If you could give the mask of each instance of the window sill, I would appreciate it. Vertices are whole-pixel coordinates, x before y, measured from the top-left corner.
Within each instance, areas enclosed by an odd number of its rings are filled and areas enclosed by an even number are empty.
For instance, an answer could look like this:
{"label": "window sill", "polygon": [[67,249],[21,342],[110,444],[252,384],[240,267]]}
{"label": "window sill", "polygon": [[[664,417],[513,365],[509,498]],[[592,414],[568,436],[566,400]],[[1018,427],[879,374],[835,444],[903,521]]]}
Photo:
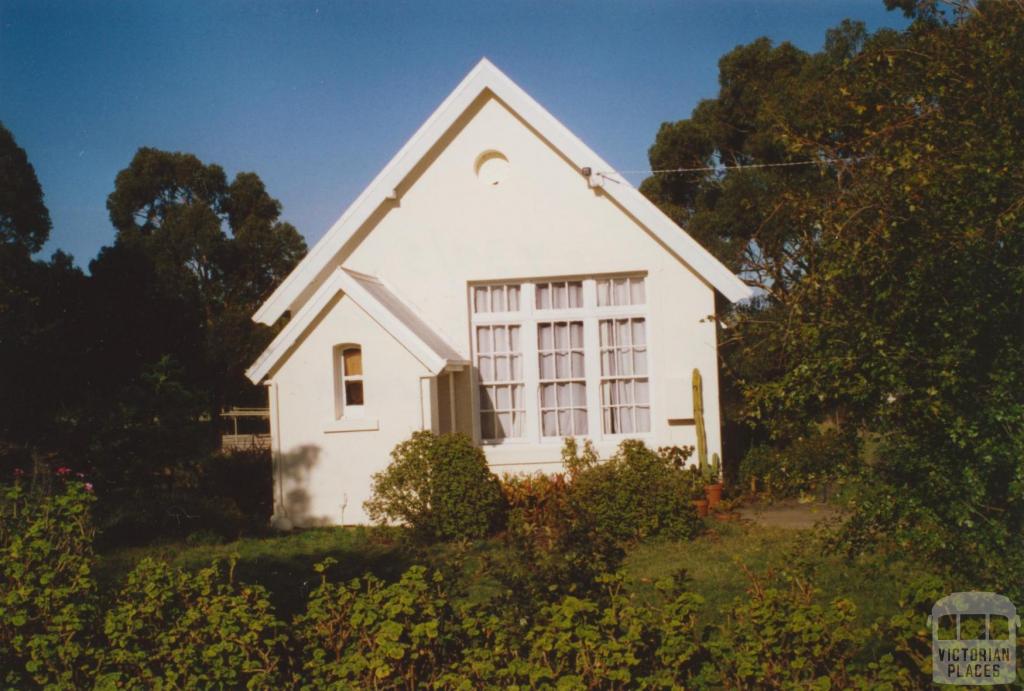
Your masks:
{"label": "window sill", "polygon": [[[566,440],[570,435],[555,437],[540,437],[539,441],[535,438],[511,437],[500,440],[480,440],[480,446],[487,448],[501,448],[506,447],[510,448],[530,446],[540,448],[561,448]],[[589,440],[594,444],[611,443],[618,444],[623,441],[635,439],[646,442],[652,441],[655,436],[653,431],[638,433],[626,433],[604,434],[598,437],[589,436],[585,434],[581,435],[574,435],[576,440],[581,444],[585,440]]]}
{"label": "window sill", "polygon": [[334,420],[325,427],[324,432],[328,434],[335,433],[367,431],[375,431],[379,429],[379,420],[376,418],[352,418],[344,419]]}
{"label": "window sill", "polygon": [[[499,443],[483,443],[482,447],[489,463],[496,466],[513,465],[527,466],[554,463],[561,463],[561,453],[565,438],[545,438],[540,442],[524,439]],[[654,448],[655,436],[649,432],[643,434],[604,436],[600,438],[589,438],[601,458],[607,458],[614,454],[622,441],[629,439],[636,439],[644,442],[650,448]],[[577,441],[582,445],[584,439],[589,437],[577,437]]]}

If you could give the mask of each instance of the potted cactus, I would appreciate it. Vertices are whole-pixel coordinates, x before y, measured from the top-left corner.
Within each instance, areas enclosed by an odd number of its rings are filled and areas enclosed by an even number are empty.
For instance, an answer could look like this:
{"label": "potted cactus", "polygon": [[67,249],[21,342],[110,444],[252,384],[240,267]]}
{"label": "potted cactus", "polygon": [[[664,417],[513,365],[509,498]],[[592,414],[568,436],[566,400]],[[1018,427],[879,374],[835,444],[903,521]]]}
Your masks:
{"label": "potted cactus", "polygon": [[704,481],[699,469],[691,466],[687,470],[689,476],[690,492],[693,506],[698,516],[702,518],[708,516],[709,512],[709,504],[704,491]]}
{"label": "potted cactus", "polygon": [[704,476],[706,483],[704,489],[705,493],[710,509],[714,509],[721,502],[723,487],[721,480],[720,467],[720,460],[718,454],[712,454],[711,461]]}
{"label": "potted cactus", "polygon": [[721,501],[723,486],[721,482],[721,467],[720,458],[716,452],[708,462],[706,429],[705,425],[703,405],[702,379],[699,370],[695,368],[692,374],[693,400],[694,417],[696,428],[697,451],[699,468],[704,481],[704,491],[709,509],[714,509]]}

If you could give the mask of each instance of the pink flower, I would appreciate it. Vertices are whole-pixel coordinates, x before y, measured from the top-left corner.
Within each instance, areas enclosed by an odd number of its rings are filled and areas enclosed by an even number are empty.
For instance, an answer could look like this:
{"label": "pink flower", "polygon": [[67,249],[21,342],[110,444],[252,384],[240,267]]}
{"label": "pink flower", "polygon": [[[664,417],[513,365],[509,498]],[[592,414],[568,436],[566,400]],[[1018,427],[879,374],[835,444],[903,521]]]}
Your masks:
{"label": "pink flower", "polygon": [[92,483],[86,482],[84,485],[85,490],[88,492],[92,493],[93,491],[93,487]]}
{"label": "pink flower", "polygon": [[62,466],[56,469],[56,474],[60,476],[64,476],[72,472],[70,468],[65,466]]}
{"label": "pink flower", "polygon": [[13,472],[14,476],[17,478],[23,477],[25,474],[24,470],[20,468],[15,468]]}

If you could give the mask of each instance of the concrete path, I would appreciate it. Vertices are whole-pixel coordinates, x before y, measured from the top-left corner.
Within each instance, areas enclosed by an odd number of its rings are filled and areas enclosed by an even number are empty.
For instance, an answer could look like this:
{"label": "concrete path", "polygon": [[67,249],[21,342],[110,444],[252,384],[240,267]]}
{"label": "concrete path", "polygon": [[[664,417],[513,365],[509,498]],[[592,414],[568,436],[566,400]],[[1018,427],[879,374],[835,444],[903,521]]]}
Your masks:
{"label": "concrete path", "polygon": [[831,526],[842,520],[843,516],[839,510],[829,505],[815,502],[811,503],[801,503],[795,500],[789,500],[770,504],[764,503],[751,504],[738,508],[737,512],[741,518],[763,526],[793,529],[809,529],[814,527],[820,522],[825,522]]}

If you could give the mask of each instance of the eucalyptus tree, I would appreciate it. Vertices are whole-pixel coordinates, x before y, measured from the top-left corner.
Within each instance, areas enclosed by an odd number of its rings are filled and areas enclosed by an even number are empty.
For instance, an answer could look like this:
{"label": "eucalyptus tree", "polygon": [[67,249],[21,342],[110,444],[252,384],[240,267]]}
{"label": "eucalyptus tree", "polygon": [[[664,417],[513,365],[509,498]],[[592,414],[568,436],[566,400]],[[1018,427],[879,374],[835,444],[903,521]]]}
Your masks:
{"label": "eucalyptus tree", "polygon": [[[104,249],[91,268],[110,304],[126,307],[134,322],[124,335],[131,341],[146,343],[141,359],[149,364],[168,354],[183,365],[193,385],[206,391],[211,414],[225,401],[249,398],[258,395],[242,377],[245,367],[268,341],[272,330],[252,324],[249,316],[306,252],[305,242],[293,225],[279,220],[282,205],[268,193],[257,173],[241,172],[230,182],[221,166],[204,163],[191,154],[142,148],[118,175],[106,205],[117,234],[114,246]],[[122,342],[113,352],[122,354],[133,349],[133,342]]]}
{"label": "eucalyptus tree", "polygon": [[1017,589],[1024,564],[1024,225],[1024,5],[1011,2],[980,2],[944,11],[939,3],[891,2],[913,17],[907,30],[869,33],[849,22],[829,33],[824,50],[814,55],[761,39],[722,58],[720,97],[701,103],[689,119],[663,126],[650,152],[653,169],[710,168],[699,172],[656,174],[642,189],[763,292],[761,299],[734,312],[726,346],[727,372],[738,395],[734,412],[784,445],[826,418],[878,441],[844,543],[849,546],[885,538],[901,549],[915,549],[993,587]]}

